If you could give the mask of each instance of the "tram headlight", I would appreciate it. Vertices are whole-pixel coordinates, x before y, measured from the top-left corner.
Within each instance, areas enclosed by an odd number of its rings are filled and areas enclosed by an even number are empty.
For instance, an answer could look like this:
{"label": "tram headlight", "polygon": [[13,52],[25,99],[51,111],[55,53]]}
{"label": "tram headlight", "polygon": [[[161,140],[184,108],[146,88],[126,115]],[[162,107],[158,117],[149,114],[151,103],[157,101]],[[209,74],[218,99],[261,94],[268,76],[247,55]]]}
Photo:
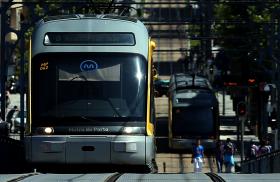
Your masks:
{"label": "tram headlight", "polygon": [[124,127],[123,129],[123,133],[128,134],[134,133],[133,132],[133,128],[131,127]]}
{"label": "tram headlight", "polygon": [[43,129],[45,135],[46,134],[53,134],[54,130],[52,127],[47,127]]}
{"label": "tram headlight", "polygon": [[141,128],[137,127],[124,127],[122,131],[123,134],[141,134]]}

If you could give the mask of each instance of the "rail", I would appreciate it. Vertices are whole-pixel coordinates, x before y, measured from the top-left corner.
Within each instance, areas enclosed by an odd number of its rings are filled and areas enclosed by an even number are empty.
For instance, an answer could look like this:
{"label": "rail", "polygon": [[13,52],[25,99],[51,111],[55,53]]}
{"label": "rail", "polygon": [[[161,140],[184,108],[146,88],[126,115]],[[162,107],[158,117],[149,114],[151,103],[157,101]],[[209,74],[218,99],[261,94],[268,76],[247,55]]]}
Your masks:
{"label": "rail", "polygon": [[222,177],[215,173],[204,173],[209,177],[210,177],[213,182],[226,182]]}
{"label": "rail", "polygon": [[259,156],[255,159],[245,161],[241,163],[241,172],[244,173],[279,173],[280,171],[280,150],[277,150],[277,151]]}
{"label": "rail", "polygon": [[108,177],[105,181],[106,182],[116,182],[120,177],[121,175],[122,177],[123,173],[114,173],[114,174]]}

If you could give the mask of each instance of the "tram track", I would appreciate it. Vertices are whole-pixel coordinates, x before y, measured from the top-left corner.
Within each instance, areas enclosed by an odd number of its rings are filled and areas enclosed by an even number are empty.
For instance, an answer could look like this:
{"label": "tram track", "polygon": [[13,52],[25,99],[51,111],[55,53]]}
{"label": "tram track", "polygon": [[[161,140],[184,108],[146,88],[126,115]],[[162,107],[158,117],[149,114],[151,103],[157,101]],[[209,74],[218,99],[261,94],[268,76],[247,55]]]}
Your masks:
{"label": "tram track", "polygon": [[8,180],[7,182],[18,182],[28,178],[32,176],[39,175],[39,173],[31,173],[27,174],[24,174],[16,178]]}
{"label": "tram track", "polygon": [[204,173],[214,182],[226,182],[222,177],[215,173]]}
{"label": "tram track", "polygon": [[113,174],[106,179],[105,180],[104,182],[115,182],[125,173],[115,173]]}

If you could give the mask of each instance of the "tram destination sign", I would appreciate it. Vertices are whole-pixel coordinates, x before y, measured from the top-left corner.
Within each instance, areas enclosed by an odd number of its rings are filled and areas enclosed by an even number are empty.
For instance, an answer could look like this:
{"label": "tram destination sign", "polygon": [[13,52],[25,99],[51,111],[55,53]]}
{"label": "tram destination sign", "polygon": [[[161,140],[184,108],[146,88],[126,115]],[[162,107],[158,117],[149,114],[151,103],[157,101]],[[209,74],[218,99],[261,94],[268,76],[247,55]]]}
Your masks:
{"label": "tram destination sign", "polygon": [[82,45],[89,46],[87,45],[106,46],[110,45],[115,46],[113,45],[120,46],[131,46],[135,45],[135,37],[133,33],[119,32],[50,32],[45,34],[44,41],[44,45],[50,46],[65,45]]}

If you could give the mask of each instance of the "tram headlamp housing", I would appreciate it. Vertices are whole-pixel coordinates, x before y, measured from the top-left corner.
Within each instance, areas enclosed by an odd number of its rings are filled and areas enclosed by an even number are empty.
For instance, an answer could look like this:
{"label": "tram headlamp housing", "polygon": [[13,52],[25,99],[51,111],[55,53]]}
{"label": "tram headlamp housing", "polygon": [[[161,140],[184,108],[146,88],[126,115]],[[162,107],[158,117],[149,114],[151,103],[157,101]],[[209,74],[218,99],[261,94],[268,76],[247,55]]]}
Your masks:
{"label": "tram headlamp housing", "polygon": [[129,134],[127,135],[132,134],[140,134],[144,132],[141,132],[141,127],[124,127],[122,131],[123,134]]}
{"label": "tram headlamp housing", "polygon": [[44,134],[48,134],[49,135],[54,133],[54,129],[51,127],[45,127],[43,130]]}
{"label": "tram headlamp housing", "polygon": [[130,134],[132,133],[133,129],[132,127],[125,127],[124,126],[123,133]]}

